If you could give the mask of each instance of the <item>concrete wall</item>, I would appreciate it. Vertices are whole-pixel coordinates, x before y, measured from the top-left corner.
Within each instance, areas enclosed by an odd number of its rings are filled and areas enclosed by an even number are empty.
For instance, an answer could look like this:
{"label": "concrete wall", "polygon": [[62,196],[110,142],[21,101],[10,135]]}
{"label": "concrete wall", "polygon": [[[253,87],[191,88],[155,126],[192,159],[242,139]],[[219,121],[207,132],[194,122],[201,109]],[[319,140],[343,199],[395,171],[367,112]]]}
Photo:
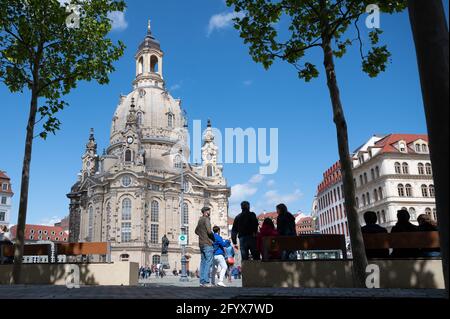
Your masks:
{"label": "concrete wall", "polygon": [[[244,262],[242,267],[243,277],[243,287],[269,287],[312,288],[348,288],[353,287],[352,270],[352,261],[334,260],[336,261],[314,261],[272,262],[248,261]],[[441,260],[427,260],[372,260],[369,263],[378,265],[380,270],[380,288],[431,288],[444,289],[444,283]]]}
{"label": "concrete wall", "polygon": [[[80,271],[80,285],[94,285],[115,286],[119,285],[130,286],[134,286],[138,284],[138,264],[131,262],[119,262],[108,264],[78,264]],[[24,264],[22,267],[23,284],[34,285],[66,285],[66,279],[70,271],[70,264]],[[9,284],[12,273],[12,265],[0,265],[0,284]]]}

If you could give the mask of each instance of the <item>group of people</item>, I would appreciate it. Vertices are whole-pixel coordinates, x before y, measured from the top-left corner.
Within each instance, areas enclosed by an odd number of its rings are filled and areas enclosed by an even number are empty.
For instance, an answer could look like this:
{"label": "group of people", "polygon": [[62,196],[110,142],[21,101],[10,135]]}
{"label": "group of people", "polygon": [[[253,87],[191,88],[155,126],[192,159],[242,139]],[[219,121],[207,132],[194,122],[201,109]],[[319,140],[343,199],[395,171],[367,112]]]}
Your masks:
{"label": "group of people", "polygon": [[[263,238],[267,236],[297,236],[296,229],[295,218],[288,210],[285,204],[280,204],[276,207],[277,211],[277,228],[271,218],[265,219],[259,231],[259,223],[255,213],[250,211],[250,203],[246,201],[241,203],[241,213],[235,218],[232,229],[231,240],[224,240],[220,235],[220,228],[217,226],[211,227],[210,216],[211,210],[207,206],[202,209],[202,215],[198,222],[195,232],[199,238],[199,244],[201,253],[200,276],[200,286],[204,287],[217,286],[225,287],[224,280],[226,273],[230,279],[233,275],[236,278],[240,276],[240,270],[236,267],[232,267],[234,263],[234,254],[235,250],[240,250],[242,262],[251,258],[254,260],[260,260],[261,256]],[[288,259],[289,252],[285,251],[271,257],[276,258]],[[218,281],[216,285],[216,277],[218,277]]]}
{"label": "group of people", "polygon": [[[407,210],[399,210],[397,213],[397,224],[391,228],[391,233],[417,232],[426,231],[436,231],[438,230],[437,226],[428,214],[420,214],[417,219],[418,223],[418,227],[410,222],[411,216]],[[389,249],[367,249],[366,254],[368,258],[383,258],[387,257],[400,258],[429,257],[440,257],[440,249],[428,248],[424,249],[408,248],[395,248],[390,253]],[[377,224],[377,216],[375,212],[371,211],[367,211],[364,215],[364,218],[366,225],[361,228],[362,233],[388,233],[387,229]]]}
{"label": "group of people", "polygon": [[[0,249],[2,248],[1,245],[10,245],[14,244],[11,242],[11,235],[9,230],[7,226],[3,225],[0,225]],[[13,262],[13,257],[6,257],[0,256],[0,264],[12,264]]]}
{"label": "group of people", "polygon": [[158,278],[162,278],[165,276],[165,272],[162,266],[163,265],[152,265],[151,267],[147,266],[141,266],[139,269],[139,278],[145,280],[151,277],[152,274],[155,274],[155,277]]}
{"label": "group of people", "polygon": [[[229,277],[230,268],[234,265],[234,250],[230,240],[224,240],[220,234],[220,228],[217,226],[211,227],[210,216],[212,210],[208,207],[204,207],[201,211],[202,215],[198,222],[195,232],[199,239],[199,243],[201,254],[201,259],[199,275],[200,281],[200,286],[205,287],[215,286],[226,287],[224,283],[224,279],[227,272]],[[216,282],[217,276],[219,281]]]}

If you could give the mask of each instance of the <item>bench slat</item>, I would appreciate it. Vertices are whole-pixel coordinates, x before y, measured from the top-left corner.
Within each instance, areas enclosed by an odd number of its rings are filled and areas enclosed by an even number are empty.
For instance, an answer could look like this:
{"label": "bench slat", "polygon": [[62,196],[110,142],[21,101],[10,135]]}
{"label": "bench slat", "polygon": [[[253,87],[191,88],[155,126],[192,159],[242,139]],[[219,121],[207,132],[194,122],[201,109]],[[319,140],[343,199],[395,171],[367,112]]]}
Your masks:
{"label": "bench slat", "polygon": [[61,244],[56,244],[56,248],[59,255],[75,256],[82,255],[105,255],[109,254],[109,243],[59,243]]}

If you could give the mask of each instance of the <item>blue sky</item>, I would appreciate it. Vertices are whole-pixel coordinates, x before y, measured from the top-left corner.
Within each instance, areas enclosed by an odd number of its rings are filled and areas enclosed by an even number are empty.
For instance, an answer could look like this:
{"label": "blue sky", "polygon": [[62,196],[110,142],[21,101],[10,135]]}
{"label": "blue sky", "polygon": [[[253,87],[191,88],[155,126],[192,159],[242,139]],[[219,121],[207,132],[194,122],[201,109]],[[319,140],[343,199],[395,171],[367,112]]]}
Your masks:
{"label": "blue sky", "polygon": [[[182,99],[190,120],[211,118],[214,126],[222,130],[227,127],[279,128],[279,171],[274,175],[258,177],[259,165],[225,165],[224,173],[233,189],[230,215],[236,215],[239,201],[245,198],[253,203],[256,212],[271,211],[278,202],[286,202],[292,212],[301,210],[309,214],[316,188],[324,171],[338,159],[337,146],[329,96],[324,76],[306,84],[298,79],[295,70],[287,64],[278,62],[268,71],[251,60],[246,47],[236,31],[227,22],[227,16],[231,11],[222,0],[182,0],[150,1],[129,0],[126,15],[116,17],[116,25],[111,34],[113,39],[121,39],[128,46],[125,55],[116,64],[117,69],[108,86],[100,86],[94,83],[83,83],[67,97],[70,107],[60,113],[63,129],[46,141],[35,140],[33,156],[28,214],[28,223],[49,223],[68,214],[68,201],[66,197],[81,167],[81,159],[91,126],[95,128],[100,151],[107,147],[111,121],[120,93],[129,94],[135,71],[134,52],[145,35],[148,18],[152,20],[153,33],[160,40],[164,53],[164,75],[172,96]],[[385,73],[371,80],[362,71],[357,47],[353,47],[343,59],[337,60],[337,74],[349,127],[350,148],[354,149],[374,134],[401,133],[426,133],[426,128],[413,43],[407,13],[392,16],[381,15],[381,26],[384,31],[383,40],[392,52],[392,62]],[[20,179],[29,95],[11,94],[4,85],[0,85],[2,141],[0,169],[8,171],[15,191],[12,222],[16,222],[19,197]],[[318,50],[308,56],[309,60],[316,63],[322,74],[322,57]]]}

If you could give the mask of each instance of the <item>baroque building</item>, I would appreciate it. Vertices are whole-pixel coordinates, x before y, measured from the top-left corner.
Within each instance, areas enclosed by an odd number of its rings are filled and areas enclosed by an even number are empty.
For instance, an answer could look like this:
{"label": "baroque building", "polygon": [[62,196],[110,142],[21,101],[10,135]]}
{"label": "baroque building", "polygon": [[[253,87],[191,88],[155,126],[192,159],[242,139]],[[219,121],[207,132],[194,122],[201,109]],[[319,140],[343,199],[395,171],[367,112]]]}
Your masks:
{"label": "baroque building", "polygon": [[[363,216],[366,211],[374,211],[377,215],[379,224],[390,231],[397,221],[397,211],[401,209],[408,210],[411,216],[411,222],[417,224],[417,217],[421,214],[430,215],[433,220],[437,222],[434,184],[427,135],[407,134],[390,134],[382,136],[373,136],[363,145],[354,152],[352,158],[354,181],[356,189],[356,204],[361,225],[365,224]],[[320,232],[326,234],[344,234],[348,242],[350,241],[345,206],[344,193],[340,163],[337,162],[323,174],[323,179],[317,189],[317,194],[313,206],[313,216],[318,220]]]}
{"label": "baroque building", "polygon": [[9,177],[6,172],[0,170],[0,226],[5,226],[9,227],[11,210],[12,204],[12,198],[14,194],[12,190],[11,181]]}
{"label": "baroque building", "polygon": [[82,169],[68,196],[70,200],[70,242],[111,242],[111,261],[128,260],[144,265],[161,263],[161,239],[165,235],[169,238],[168,260],[170,267],[180,269],[181,248],[178,244],[178,236],[183,233],[189,238],[186,252],[191,272],[199,267],[200,257],[197,237],[194,232],[202,206],[212,207],[211,224],[219,226],[224,237],[228,233],[228,203],[230,190],[223,175],[223,166],[217,163],[218,153],[210,120],[203,136],[202,164],[189,164],[190,154],[187,121],[180,100],[174,99],[166,89],[163,74],[163,51],[153,35],[149,24],[147,35],[136,52],[136,76],[131,94],[121,97],[112,121],[109,147],[99,156],[97,152],[97,143],[92,129],[82,160]]}

